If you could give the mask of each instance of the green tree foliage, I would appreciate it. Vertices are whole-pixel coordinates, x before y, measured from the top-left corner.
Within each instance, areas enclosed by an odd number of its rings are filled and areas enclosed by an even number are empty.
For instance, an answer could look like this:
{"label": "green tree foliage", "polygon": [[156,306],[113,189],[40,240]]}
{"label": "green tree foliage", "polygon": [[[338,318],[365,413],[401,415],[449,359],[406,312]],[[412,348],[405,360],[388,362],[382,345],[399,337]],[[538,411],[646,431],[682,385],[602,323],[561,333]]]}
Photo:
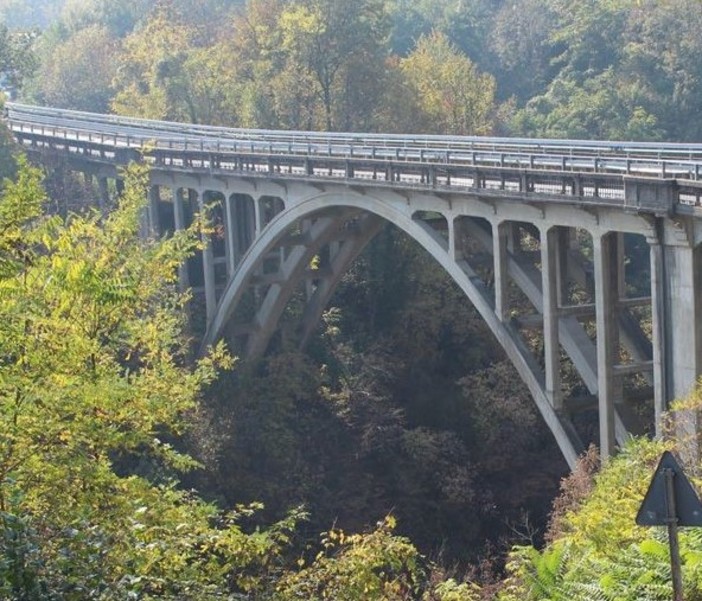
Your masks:
{"label": "green tree foliage", "polygon": [[[194,248],[195,236],[188,232],[163,241],[141,241],[137,236],[144,200],[144,175],[135,175],[117,210],[104,219],[94,214],[67,220],[41,217],[43,194],[38,173],[22,163],[17,183],[6,182],[0,203],[0,520],[0,595],[7,599],[34,599],[215,598],[233,589],[250,590],[267,577],[265,566],[280,554],[292,521],[249,536],[237,526],[238,512],[224,513],[173,486],[173,471],[190,467],[194,462],[168,445],[167,438],[184,430],[202,386],[211,381],[217,368],[232,363],[219,347],[192,369],[184,366],[186,347],[181,337],[183,300],[173,290],[175,268]],[[150,462],[161,483],[124,472],[125,461],[136,454]]]}
{"label": "green tree foliage", "polygon": [[525,134],[558,137],[695,140],[701,135],[692,113],[699,90],[700,74],[694,56],[700,42],[695,32],[702,21],[702,6],[697,2],[645,3],[632,0],[593,0],[577,5],[556,1],[550,3],[553,18],[550,44],[561,53],[553,60],[554,76],[547,88],[530,99],[513,124],[517,131]]}
{"label": "green tree foliage", "polygon": [[[353,4],[340,0],[302,0],[292,4],[284,10],[280,18],[283,48],[286,52],[289,63],[307,73],[315,86],[323,112],[322,123],[325,130],[342,129],[356,126],[345,113],[359,111],[358,102],[372,109],[372,104],[363,103],[361,96],[351,92],[360,87],[368,96],[374,94],[373,75],[379,72],[377,65],[382,69],[386,53],[384,44],[387,33],[383,3],[378,0],[365,0]],[[342,102],[351,93],[348,104]]]}
{"label": "green tree foliage", "polygon": [[335,0],[299,0],[295,2],[282,2],[278,0],[252,0],[234,23],[240,38],[232,42],[234,54],[242,58],[234,82],[241,104],[238,109],[241,122],[246,125],[300,129],[373,129],[376,125],[374,117],[383,94],[387,53],[385,42],[388,25],[382,1],[367,0],[353,5]]}
{"label": "green tree foliage", "polygon": [[491,75],[479,73],[473,63],[454,46],[444,34],[435,32],[419,39],[415,49],[407,58],[401,61],[401,68],[425,116],[422,130],[445,134],[477,135],[490,133],[493,125],[495,82]]}
{"label": "green tree foliage", "polygon": [[[557,520],[552,526],[552,541],[542,552],[530,547],[520,547],[513,550],[508,567],[508,576],[498,597],[499,601],[534,600],[574,600],[633,601],[643,599],[662,600],[671,599],[670,559],[665,528],[643,528],[635,525],[635,518],[662,450],[674,448],[674,442],[638,440],[631,442],[617,457],[609,461],[595,478],[591,490],[573,482],[588,477],[576,472],[564,485],[564,497],[568,502],[560,506]],[[685,599],[698,599],[702,594],[702,537],[697,529],[681,529],[681,541],[685,594]],[[689,475],[699,473],[700,465],[686,465]],[[571,495],[578,488],[585,491],[585,495]]]}
{"label": "green tree foliage", "polygon": [[36,75],[34,95],[40,103],[51,106],[97,112],[108,112],[113,93],[112,83],[116,73],[116,63],[118,52],[118,42],[104,26],[93,25],[79,31],[65,41],[51,48]]}
{"label": "green tree foliage", "polygon": [[[697,65],[702,7],[696,0],[659,3],[634,0],[589,0],[576,5],[562,0],[507,2],[368,0],[353,5],[335,0],[216,0],[195,3],[175,0],[155,4],[141,0],[68,0],[60,23],[45,33],[39,46],[43,68],[33,87],[61,88],[59,74],[77,90],[86,89],[83,65],[72,56],[92,35],[73,40],[85,28],[103,27],[125,42],[121,58],[108,66],[117,68],[111,106],[119,112],[222,124],[300,129],[368,130],[470,133],[505,132],[553,137],[696,140],[699,136],[696,109],[701,77]],[[108,69],[100,69],[100,101],[92,104],[104,106]],[[33,93],[29,97],[48,102],[66,95]],[[495,107],[494,97],[506,104]]]}
{"label": "green tree foliage", "polygon": [[76,33],[82,29],[93,26],[99,26],[107,28],[113,36],[122,37],[131,32],[137,24],[146,18],[154,7],[154,3],[150,0],[66,0],[62,13],[61,25],[72,33]]}
{"label": "green tree foliage", "polygon": [[36,58],[32,50],[35,34],[28,32],[14,32],[9,30],[5,24],[0,24],[0,74],[5,78],[4,87],[15,91],[21,88],[27,78],[31,76],[37,66]]}
{"label": "green tree foliage", "polygon": [[141,28],[128,36],[124,41],[124,49],[116,80],[117,91],[112,106],[117,113],[148,118],[194,121],[195,115],[184,76],[183,67],[191,48],[192,30],[185,25],[170,20],[167,9],[163,8],[156,11]]}
{"label": "green tree foliage", "polygon": [[[200,389],[211,384],[217,370],[232,365],[222,348],[211,349],[210,355],[188,368],[187,343],[182,336],[184,298],[175,292],[175,269],[197,245],[194,229],[163,240],[141,240],[137,235],[145,203],[145,173],[133,170],[119,207],[106,218],[94,213],[65,220],[42,216],[43,193],[39,172],[20,159],[18,181],[6,182],[0,201],[0,518],[0,597],[17,601],[149,598],[193,600],[221,599],[239,593],[257,598],[292,599],[301,591],[314,591],[320,598],[401,599],[419,589],[422,559],[408,540],[392,535],[392,518],[370,534],[347,536],[334,528],[324,537],[321,554],[293,569],[287,563],[292,531],[301,514],[295,511],[273,526],[246,534],[239,524],[253,520],[258,504],[225,512],[176,487],[175,475],[195,463],[168,443],[192,422]],[[299,390],[305,386],[305,373],[290,369]],[[283,398],[286,389],[271,390],[274,399]],[[137,457],[144,477],[132,470]]]}
{"label": "green tree foliage", "polygon": [[393,21],[392,42],[392,50],[402,56],[408,54],[422,36],[437,30],[444,34],[468,56],[484,69],[489,68],[492,58],[488,42],[490,38],[491,27],[495,11],[504,3],[487,0],[476,0],[469,2],[458,0],[388,0],[388,9]]}
{"label": "green tree foliage", "polygon": [[497,95],[502,99],[513,97],[521,104],[542,91],[555,74],[552,62],[556,55],[558,46],[551,38],[555,15],[549,3],[538,0],[523,0],[519,3],[505,2],[495,17],[492,33],[489,37],[490,46],[496,57],[498,68],[491,69],[497,80]]}
{"label": "green tree foliage", "polygon": [[11,29],[28,31],[37,28],[44,28],[48,26],[57,19],[66,1],[67,0],[32,0],[30,3],[25,0],[0,0],[0,20]]}
{"label": "green tree foliage", "polygon": [[354,601],[400,601],[416,597],[420,587],[421,577],[420,559],[415,548],[405,539],[391,536],[395,523],[392,518],[386,518],[375,531],[367,535],[346,535],[343,531],[335,529],[323,534],[322,542],[323,550],[319,552],[309,567],[304,565],[301,570],[282,579],[278,584],[274,600],[279,601],[292,601],[296,599]]}

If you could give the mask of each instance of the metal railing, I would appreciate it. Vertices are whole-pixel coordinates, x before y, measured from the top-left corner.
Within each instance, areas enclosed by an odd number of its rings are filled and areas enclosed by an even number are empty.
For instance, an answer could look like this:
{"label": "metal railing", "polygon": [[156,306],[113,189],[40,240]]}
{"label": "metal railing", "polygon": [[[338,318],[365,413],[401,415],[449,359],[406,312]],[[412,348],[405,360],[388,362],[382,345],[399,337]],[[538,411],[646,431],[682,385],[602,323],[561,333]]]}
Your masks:
{"label": "metal railing", "polygon": [[701,205],[697,186],[702,168],[702,144],[651,143],[487,137],[338,133],[229,128],[143,119],[6,103],[6,121],[16,136],[27,144],[63,149],[90,157],[113,160],[125,149],[148,149],[148,160],[154,164],[182,168],[275,173],[302,177],[374,180],[379,185],[390,182],[410,185],[449,188],[463,187],[562,196],[592,197],[620,205],[624,197],[624,181],[627,176],[655,180],[683,180],[688,188],[684,204]]}

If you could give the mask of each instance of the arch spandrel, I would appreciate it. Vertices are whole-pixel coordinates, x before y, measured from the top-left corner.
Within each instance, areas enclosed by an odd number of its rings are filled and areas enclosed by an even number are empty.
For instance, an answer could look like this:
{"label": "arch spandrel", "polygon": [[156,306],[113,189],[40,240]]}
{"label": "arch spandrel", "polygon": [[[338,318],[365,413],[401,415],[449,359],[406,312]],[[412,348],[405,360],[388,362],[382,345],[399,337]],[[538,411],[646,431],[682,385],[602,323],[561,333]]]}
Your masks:
{"label": "arch spandrel", "polygon": [[[290,203],[286,210],[278,214],[262,232],[249,249],[224,291],[216,313],[205,336],[204,346],[211,344],[221,337],[225,327],[241,299],[249,279],[254,275],[264,256],[276,248],[290,230],[302,219],[319,218],[319,231],[324,227],[323,219],[345,210],[354,210],[375,215],[399,228],[423,247],[449,275],[464,293],[488,325],[528,387],[542,415],[555,437],[568,463],[573,467],[582,448],[580,442],[551,406],[544,391],[544,376],[540,367],[524,344],[515,328],[508,323],[499,320],[495,313],[492,299],[481,280],[465,260],[456,261],[451,258],[446,237],[422,221],[413,219],[415,209],[403,196],[392,200],[350,190],[339,192],[318,192],[305,199]],[[269,324],[257,324],[268,337],[272,329]],[[273,312],[270,318],[276,321],[281,315]],[[290,284],[288,298],[295,286]],[[256,348],[260,350],[265,344],[259,343]],[[320,233],[312,233],[312,239]],[[327,290],[327,298],[332,294]]]}

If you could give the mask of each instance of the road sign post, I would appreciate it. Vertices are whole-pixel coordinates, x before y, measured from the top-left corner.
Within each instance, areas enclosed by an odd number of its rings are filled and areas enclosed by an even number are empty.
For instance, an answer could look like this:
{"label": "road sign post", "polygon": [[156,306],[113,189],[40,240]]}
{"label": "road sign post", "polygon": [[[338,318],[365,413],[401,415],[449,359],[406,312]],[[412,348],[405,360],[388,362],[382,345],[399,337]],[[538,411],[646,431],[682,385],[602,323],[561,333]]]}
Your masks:
{"label": "road sign post", "polygon": [[636,523],[642,526],[667,526],[669,539],[671,568],[673,585],[673,601],[683,601],[682,566],[679,547],[678,528],[686,526],[702,526],[702,505],[697,494],[675,458],[670,452],[666,451],[662,456],[636,518]]}
{"label": "road sign post", "polygon": [[678,520],[676,511],[675,492],[675,472],[669,468],[665,468],[663,471],[666,487],[667,524],[670,550],[670,555],[673,590],[673,597],[674,601],[683,601],[682,568],[679,548],[678,531]]}

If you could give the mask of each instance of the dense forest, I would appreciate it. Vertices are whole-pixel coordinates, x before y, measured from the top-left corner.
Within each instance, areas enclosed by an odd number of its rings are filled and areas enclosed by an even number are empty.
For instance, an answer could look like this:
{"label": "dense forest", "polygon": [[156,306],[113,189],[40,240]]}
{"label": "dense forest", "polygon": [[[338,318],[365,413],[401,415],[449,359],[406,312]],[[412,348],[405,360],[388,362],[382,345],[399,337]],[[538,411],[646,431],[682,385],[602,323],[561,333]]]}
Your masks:
{"label": "dense forest", "polygon": [[[0,594],[7,599],[313,599],[458,601],[544,599],[669,599],[667,551],[659,531],[634,527],[633,517],[659,453],[679,443],[636,440],[600,471],[593,449],[567,479],[567,467],[529,395],[489,331],[452,282],[412,241],[388,225],[346,275],[306,352],[280,345],[257,364],[242,364],[224,344],[196,362],[187,315],[192,300],[175,287],[176,267],[198,248],[197,221],[189,231],[160,241],[139,239],[139,215],[144,205],[146,174],[135,166],[115,211],[104,217],[88,209],[92,192],[63,172],[29,166],[3,132],[0,166],[6,176],[0,208]],[[353,0],[0,0],[0,84],[21,101],[75,109],[199,123],[266,128],[700,141],[699,107],[702,4],[694,0],[655,2],[643,0]],[[688,599],[702,598],[702,536],[689,531],[682,541]],[[695,477],[702,476],[702,465],[686,466]]]}

